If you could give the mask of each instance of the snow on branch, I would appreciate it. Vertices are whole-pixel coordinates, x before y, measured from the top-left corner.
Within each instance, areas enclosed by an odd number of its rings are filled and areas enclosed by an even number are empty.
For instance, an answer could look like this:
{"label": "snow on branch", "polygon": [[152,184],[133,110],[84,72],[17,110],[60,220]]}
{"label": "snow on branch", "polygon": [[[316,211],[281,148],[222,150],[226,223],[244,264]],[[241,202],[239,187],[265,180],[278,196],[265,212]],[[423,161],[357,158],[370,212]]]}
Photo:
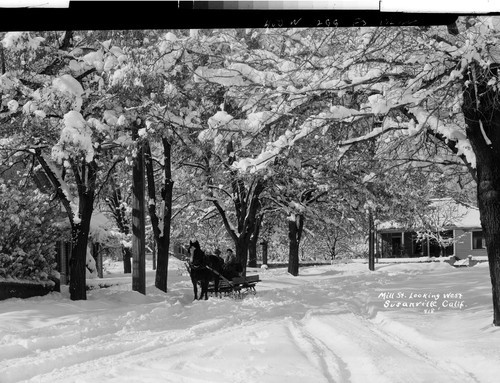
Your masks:
{"label": "snow on branch", "polygon": [[69,220],[73,223],[78,223],[78,208],[79,204],[78,199],[74,197],[70,190],[69,185],[64,180],[61,175],[61,173],[53,163],[44,157],[40,149],[38,149],[34,152],[36,157],[56,191],[63,206],[67,212]]}
{"label": "snow on branch", "polygon": [[480,130],[487,145],[490,146],[492,145],[492,142],[487,135],[484,129],[483,123],[480,119],[479,122]]}
{"label": "snow on branch", "polygon": [[389,126],[379,127],[380,128],[375,128],[371,131],[365,135],[346,140],[342,141],[338,144],[340,147],[353,145],[353,144],[369,140],[380,136],[393,130],[397,129],[399,129],[395,127],[390,125]]}
{"label": "snow on branch", "polygon": [[283,134],[274,142],[269,142],[264,150],[255,158],[244,158],[237,161],[231,166],[235,169],[244,172],[249,170],[253,172],[266,168],[270,161],[275,157],[283,150],[292,146],[298,141],[314,132],[320,128],[324,128],[323,135],[332,121],[350,121],[364,114],[354,109],[349,109],[342,106],[332,106],[328,112],[323,112],[313,116],[308,117],[300,127],[293,131],[288,130]]}
{"label": "snow on branch", "polygon": [[463,155],[472,168],[476,168],[476,158],[470,143],[463,128],[456,124],[452,123],[445,123],[426,110],[420,107],[407,108],[415,117],[417,120],[419,125],[427,127],[433,131],[445,137],[445,138],[456,142],[457,155],[459,156]]}
{"label": "snow on branch", "polygon": [[90,163],[94,157],[94,149],[92,141],[92,132],[88,126],[86,121],[80,113],[76,111],[70,111],[64,115],[63,124],[59,141],[52,149],[52,156],[57,162],[62,162],[72,156],[77,155],[82,151],[85,155],[85,160]]}

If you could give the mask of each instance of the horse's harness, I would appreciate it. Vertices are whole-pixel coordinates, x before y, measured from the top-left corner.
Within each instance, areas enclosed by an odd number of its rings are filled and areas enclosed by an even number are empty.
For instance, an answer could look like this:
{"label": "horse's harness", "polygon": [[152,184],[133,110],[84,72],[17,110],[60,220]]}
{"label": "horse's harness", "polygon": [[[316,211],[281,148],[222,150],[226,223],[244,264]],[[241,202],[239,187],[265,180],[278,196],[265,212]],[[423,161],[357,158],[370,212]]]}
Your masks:
{"label": "horse's harness", "polygon": [[201,264],[195,264],[194,262],[188,261],[190,262],[185,262],[186,267],[188,270],[188,272],[195,270],[207,269],[213,273],[217,275],[224,280],[229,283],[231,283],[230,281],[226,279],[223,275],[216,270],[205,263],[203,259],[202,260]]}
{"label": "horse's harness", "polygon": [[189,273],[191,273],[191,271],[199,270],[205,268],[207,269],[216,275],[217,275],[222,279],[229,283],[233,283],[228,280],[220,273],[216,270],[205,263],[205,259],[206,255],[199,249],[195,248],[191,256],[191,259],[194,260],[194,252],[197,250],[201,252],[202,252],[201,261],[201,263],[196,263],[196,264],[192,261],[186,262],[186,267]]}
{"label": "horse's harness", "polygon": [[207,266],[203,264],[195,264],[191,262],[186,262],[186,266],[190,269],[195,270],[206,268],[207,268]]}

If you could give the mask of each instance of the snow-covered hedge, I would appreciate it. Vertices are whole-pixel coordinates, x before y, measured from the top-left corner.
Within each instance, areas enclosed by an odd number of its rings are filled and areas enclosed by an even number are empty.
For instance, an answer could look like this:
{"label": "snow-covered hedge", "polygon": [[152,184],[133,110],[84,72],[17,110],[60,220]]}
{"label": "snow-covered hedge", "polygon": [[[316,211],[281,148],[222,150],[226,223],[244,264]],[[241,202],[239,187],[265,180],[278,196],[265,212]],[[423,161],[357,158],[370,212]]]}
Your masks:
{"label": "snow-covered hedge", "polygon": [[15,280],[47,281],[54,272],[56,267],[55,258],[56,253],[55,246],[56,241],[61,238],[61,229],[56,225],[55,216],[56,209],[50,204],[49,197],[41,193],[37,190],[22,188],[11,182],[4,182],[0,181],[0,279]]}

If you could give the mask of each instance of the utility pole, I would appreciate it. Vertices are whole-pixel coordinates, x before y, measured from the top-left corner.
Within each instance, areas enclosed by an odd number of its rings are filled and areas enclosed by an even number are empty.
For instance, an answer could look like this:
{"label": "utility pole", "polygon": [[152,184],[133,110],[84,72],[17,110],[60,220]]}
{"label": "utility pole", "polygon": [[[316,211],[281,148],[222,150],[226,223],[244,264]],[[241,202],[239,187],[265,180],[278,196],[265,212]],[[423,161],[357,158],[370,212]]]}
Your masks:
{"label": "utility pole", "polygon": [[133,167],[132,176],[133,180],[132,191],[132,257],[133,261],[132,274],[132,290],[137,291],[145,295],[146,294],[145,261],[145,211],[144,196],[145,192],[144,173],[144,152],[143,145],[139,140],[138,130],[142,122],[138,117],[132,128],[132,138],[136,143],[136,154],[133,160]]}
{"label": "utility pole", "polygon": [[374,230],[374,225],[373,214],[371,209],[369,209],[368,217],[369,223],[369,252],[368,256],[369,266],[369,270],[374,271],[375,269],[375,256],[374,245],[375,241]]}

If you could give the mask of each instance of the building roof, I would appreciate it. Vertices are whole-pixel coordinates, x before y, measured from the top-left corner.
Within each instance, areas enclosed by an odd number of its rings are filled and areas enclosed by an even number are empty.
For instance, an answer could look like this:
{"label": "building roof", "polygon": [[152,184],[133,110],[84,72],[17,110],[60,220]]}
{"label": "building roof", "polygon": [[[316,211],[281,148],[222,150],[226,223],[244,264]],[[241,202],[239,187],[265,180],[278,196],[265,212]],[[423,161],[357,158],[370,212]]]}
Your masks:
{"label": "building roof", "polygon": [[377,230],[382,232],[405,231],[416,231],[426,229],[434,229],[435,231],[457,229],[481,229],[481,224],[479,211],[477,207],[464,203],[456,201],[451,198],[444,198],[440,199],[432,199],[430,204],[422,209],[422,214],[419,216],[415,216],[411,224],[404,223],[392,220],[377,224]]}

